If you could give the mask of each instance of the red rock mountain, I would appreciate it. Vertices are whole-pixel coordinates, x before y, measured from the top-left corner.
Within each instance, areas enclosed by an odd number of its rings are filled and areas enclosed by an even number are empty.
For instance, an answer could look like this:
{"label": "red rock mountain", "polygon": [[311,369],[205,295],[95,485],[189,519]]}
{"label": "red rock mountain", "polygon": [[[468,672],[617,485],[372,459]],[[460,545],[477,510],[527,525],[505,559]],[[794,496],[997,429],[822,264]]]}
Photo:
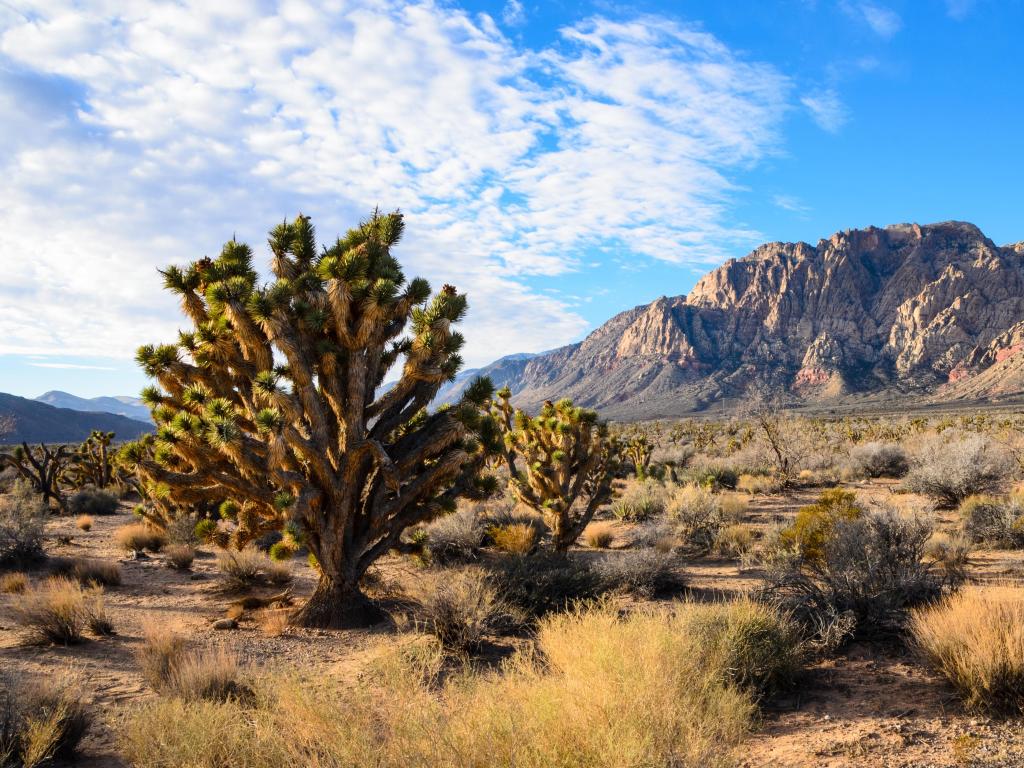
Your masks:
{"label": "red rock mountain", "polygon": [[[1024,243],[998,247],[971,223],[949,222],[924,226],[907,224],[840,232],[814,246],[807,243],[769,243],[706,274],[687,296],[665,297],[618,314],[579,343],[538,355],[509,357],[479,371],[512,388],[517,403],[530,408],[546,399],[568,396],[615,419],[679,416],[767,389],[797,403],[885,402],[900,398],[952,400],[1018,396],[1024,389]],[[459,381],[442,396],[451,397],[461,388]]]}

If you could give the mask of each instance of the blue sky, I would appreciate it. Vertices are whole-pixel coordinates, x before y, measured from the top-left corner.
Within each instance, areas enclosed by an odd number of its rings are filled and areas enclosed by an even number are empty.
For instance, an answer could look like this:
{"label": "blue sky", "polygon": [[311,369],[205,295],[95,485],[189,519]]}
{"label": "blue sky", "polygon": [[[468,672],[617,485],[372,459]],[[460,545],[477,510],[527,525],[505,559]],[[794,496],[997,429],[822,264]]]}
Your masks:
{"label": "blue sky", "polygon": [[1018,49],[1024,6],[1012,0],[717,2],[343,2],[178,3],[7,1],[0,5],[0,171],[0,390],[28,396],[59,388],[84,396],[134,393],[145,383],[130,358],[138,344],[173,339],[181,316],[160,287],[156,267],[215,252],[234,233],[262,249],[266,229],[300,210],[311,215],[327,240],[375,206],[400,207],[408,214],[407,238],[399,254],[409,271],[469,292],[467,362],[479,365],[505,353],[542,350],[579,339],[617,311],[666,295],[686,294],[701,273],[768,240],[818,240],[840,229],[908,221],[971,220],[998,243],[1022,240],[1024,77]]}

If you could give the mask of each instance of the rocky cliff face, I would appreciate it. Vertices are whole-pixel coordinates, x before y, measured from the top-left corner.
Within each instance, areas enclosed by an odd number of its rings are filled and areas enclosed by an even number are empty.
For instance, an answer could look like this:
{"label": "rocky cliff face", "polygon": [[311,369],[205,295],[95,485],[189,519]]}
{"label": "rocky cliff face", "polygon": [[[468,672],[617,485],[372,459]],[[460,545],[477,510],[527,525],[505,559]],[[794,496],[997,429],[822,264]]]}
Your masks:
{"label": "rocky cliff face", "polygon": [[[925,226],[909,224],[840,232],[814,246],[806,243],[768,243],[741,259],[732,260],[702,278],[688,296],[663,298],[617,315],[580,343],[503,365],[493,372],[497,383],[511,385],[518,402],[529,408],[548,398],[567,396],[616,418],[648,418],[679,415],[766,389],[801,402],[830,402],[878,397],[972,398],[1015,394],[1024,388],[1024,321],[1024,243],[999,248],[971,223],[949,222]],[[1021,372],[1016,376],[993,377],[994,366]]]}

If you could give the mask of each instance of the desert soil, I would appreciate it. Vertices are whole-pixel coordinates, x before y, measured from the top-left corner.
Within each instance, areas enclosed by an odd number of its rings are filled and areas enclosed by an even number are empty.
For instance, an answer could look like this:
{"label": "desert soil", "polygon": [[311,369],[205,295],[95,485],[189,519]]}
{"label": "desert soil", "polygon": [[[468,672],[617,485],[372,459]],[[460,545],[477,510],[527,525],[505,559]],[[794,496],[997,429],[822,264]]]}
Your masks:
{"label": "desert soil", "polygon": [[[72,518],[55,518],[48,526],[48,552],[54,556],[102,558],[121,562],[123,585],[107,589],[107,605],[118,631],[114,637],[92,640],[70,648],[26,645],[9,612],[13,596],[0,594],[0,673],[12,677],[72,674],[80,678],[100,717],[86,740],[79,766],[125,766],[117,756],[114,734],[124,708],[155,697],[141,677],[134,656],[147,624],[156,623],[173,628],[199,647],[228,643],[256,670],[299,667],[325,677],[348,673],[376,646],[397,631],[385,625],[370,630],[330,631],[290,629],[276,637],[266,634],[255,615],[244,614],[236,630],[213,629],[236,598],[219,590],[214,555],[209,548],[201,550],[190,572],[168,569],[161,555],[129,560],[113,544],[113,532],[132,519],[126,508],[121,514],[96,518],[91,532],[78,531]],[[765,703],[761,721],[742,750],[740,763],[744,768],[855,767],[1024,766],[1024,732],[1019,721],[990,719],[964,712],[949,685],[925,668],[907,648],[894,644],[851,645],[839,657],[810,666],[796,694]],[[757,585],[756,574],[741,571],[735,561],[707,560],[686,563],[692,600],[722,599]],[[980,551],[974,557],[971,580],[1024,583],[1024,553]],[[806,490],[783,496],[754,497],[747,522],[763,527],[790,518],[800,506],[813,500],[820,491]],[[395,557],[384,562],[380,570],[385,583],[414,583],[418,566]],[[291,591],[298,600],[313,590],[316,574],[302,561],[295,559]],[[880,499],[891,497],[892,485],[878,482],[851,485],[861,494]],[[901,496],[901,503],[925,503],[910,496]],[[943,523],[953,526],[952,514]]]}

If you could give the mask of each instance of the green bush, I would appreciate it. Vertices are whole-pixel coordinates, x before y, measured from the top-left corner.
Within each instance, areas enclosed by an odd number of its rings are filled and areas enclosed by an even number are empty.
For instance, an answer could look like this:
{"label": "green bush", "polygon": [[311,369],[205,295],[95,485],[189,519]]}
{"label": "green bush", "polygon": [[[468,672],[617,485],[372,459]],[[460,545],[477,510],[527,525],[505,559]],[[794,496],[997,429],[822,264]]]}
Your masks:
{"label": "green bush", "polygon": [[823,492],[818,501],[799,510],[792,525],[780,532],[780,540],[783,547],[793,548],[806,560],[811,563],[821,563],[824,557],[826,543],[830,540],[837,524],[841,521],[857,520],[864,514],[863,508],[858,504],[854,493],[840,489],[831,489]]}

